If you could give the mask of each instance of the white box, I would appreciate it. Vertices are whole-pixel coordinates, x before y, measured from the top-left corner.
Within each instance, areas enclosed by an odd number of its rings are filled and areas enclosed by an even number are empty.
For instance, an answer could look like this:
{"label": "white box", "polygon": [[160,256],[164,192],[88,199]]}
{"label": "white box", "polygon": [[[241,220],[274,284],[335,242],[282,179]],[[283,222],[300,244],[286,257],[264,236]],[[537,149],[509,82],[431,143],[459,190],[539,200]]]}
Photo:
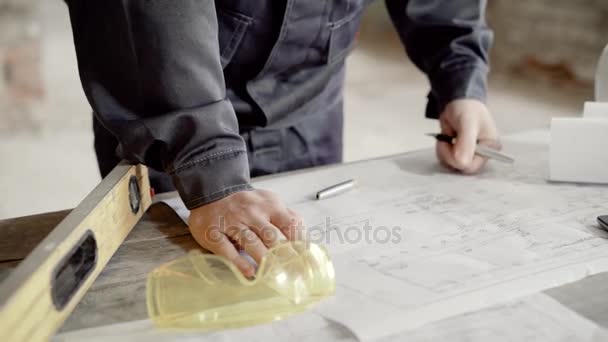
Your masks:
{"label": "white box", "polygon": [[593,118],[553,118],[551,124],[550,167],[550,180],[556,181],[595,183],[608,183],[608,120]]}
{"label": "white box", "polygon": [[608,119],[608,102],[585,102],[584,106],[583,117],[585,118],[589,118]]}

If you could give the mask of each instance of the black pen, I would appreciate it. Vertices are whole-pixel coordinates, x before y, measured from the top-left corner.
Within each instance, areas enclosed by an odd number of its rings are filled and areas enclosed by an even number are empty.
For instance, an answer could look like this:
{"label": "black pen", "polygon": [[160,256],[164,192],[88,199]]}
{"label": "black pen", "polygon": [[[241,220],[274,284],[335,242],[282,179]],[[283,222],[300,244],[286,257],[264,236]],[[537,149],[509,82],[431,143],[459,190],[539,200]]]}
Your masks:
{"label": "black pen", "polygon": [[[503,162],[508,163],[514,163],[514,158],[503,153],[493,148],[479,144],[479,139],[476,144],[475,153],[478,155],[486,158],[493,159]],[[426,135],[433,137],[438,141],[447,142],[445,143],[454,144],[457,137],[444,134],[427,133]]]}

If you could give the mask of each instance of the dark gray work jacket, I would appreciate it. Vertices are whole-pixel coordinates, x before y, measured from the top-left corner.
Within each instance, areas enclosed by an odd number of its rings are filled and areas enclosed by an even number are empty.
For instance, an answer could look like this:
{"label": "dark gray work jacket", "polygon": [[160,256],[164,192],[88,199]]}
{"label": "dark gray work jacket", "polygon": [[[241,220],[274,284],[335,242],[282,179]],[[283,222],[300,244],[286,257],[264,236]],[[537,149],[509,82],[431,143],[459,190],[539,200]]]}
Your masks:
{"label": "dark gray work jacket", "polygon": [[[241,134],[247,135],[258,128],[290,127],[326,112],[326,108],[341,108],[344,60],[353,45],[362,13],[368,0],[68,0],[80,75],[85,93],[101,124],[117,138],[119,156],[135,163],[142,163],[169,174],[187,206],[193,208],[216,200],[235,192],[250,189],[247,147]],[[426,116],[437,117],[448,102],[458,98],[485,99],[488,54],[493,35],[486,25],[484,16],[486,0],[386,0],[387,9],[411,59],[429,77],[431,88]],[[314,139],[315,131],[323,126],[342,123],[337,119],[324,125],[322,120],[309,127],[310,136],[301,133],[302,140]],[[312,165],[332,161],[329,157],[311,161]],[[322,149],[324,139],[317,140],[317,149]],[[234,63],[251,67],[231,68]]]}

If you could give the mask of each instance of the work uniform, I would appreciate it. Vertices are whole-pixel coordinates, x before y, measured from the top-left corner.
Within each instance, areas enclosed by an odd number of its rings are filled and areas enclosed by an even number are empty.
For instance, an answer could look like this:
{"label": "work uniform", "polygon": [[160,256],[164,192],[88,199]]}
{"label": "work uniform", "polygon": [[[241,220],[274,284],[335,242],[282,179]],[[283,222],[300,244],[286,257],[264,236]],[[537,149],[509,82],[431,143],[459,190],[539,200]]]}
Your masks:
{"label": "work uniform", "polygon": [[[156,169],[151,181],[158,192],[176,187],[187,207],[194,208],[238,191],[251,189],[249,177],[337,162],[342,160],[343,94],[345,58],[352,48],[363,11],[369,1],[363,0],[133,0],[68,0],[81,80],[85,93],[94,111],[95,146],[102,174],[107,174],[121,158]],[[485,0],[386,0],[387,9],[411,59],[428,76],[431,85],[426,115],[435,119],[449,101],[461,98],[485,99],[488,56],[492,35],[485,22]]]}

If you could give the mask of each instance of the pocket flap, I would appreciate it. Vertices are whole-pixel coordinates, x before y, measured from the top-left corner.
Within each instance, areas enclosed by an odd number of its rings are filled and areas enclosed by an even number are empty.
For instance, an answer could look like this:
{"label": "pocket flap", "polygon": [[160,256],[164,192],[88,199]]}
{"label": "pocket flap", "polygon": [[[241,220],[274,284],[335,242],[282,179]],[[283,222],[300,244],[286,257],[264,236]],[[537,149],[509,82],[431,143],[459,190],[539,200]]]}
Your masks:
{"label": "pocket flap", "polygon": [[224,68],[229,64],[246,32],[247,28],[252,23],[252,18],[240,13],[225,9],[218,8],[217,12],[218,18],[218,23],[219,31],[218,35],[220,51],[220,55],[222,68]]}

